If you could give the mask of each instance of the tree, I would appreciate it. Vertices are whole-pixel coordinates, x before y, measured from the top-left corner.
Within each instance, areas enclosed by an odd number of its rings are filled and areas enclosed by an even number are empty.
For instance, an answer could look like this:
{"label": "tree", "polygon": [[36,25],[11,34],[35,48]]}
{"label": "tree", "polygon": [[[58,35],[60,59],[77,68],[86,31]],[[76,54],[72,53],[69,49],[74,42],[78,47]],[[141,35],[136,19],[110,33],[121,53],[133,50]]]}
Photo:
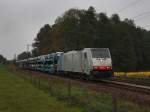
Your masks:
{"label": "tree", "polygon": [[111,17],[112,23],[115,24],[119,24],[121,20],[120,19],[119,15],[117,14],[113,14]]}
{"label": "tree", "polygon": [[[46,54],[51,52],[51,33],[52,29],[47,23],[45,26],[44,24],[44,28],[43,26],[38,33],[36,38],[34,40],[33,46],[35,50],[32,51],[33,55],[37,55],[38,54],[39,55]],[[35,52],[36,50],[36,54],[34,54]]]}
{"label": "tree", "polygon": [[21,60],[26,59],[31,57],[31,53],[29,52],[23,52],[17,56],[17,60]]}
{"label": "tree", "polygon": [[0,57],[0,64],[5,64],[7,61],[6,57],[5,59],[1,54]]}

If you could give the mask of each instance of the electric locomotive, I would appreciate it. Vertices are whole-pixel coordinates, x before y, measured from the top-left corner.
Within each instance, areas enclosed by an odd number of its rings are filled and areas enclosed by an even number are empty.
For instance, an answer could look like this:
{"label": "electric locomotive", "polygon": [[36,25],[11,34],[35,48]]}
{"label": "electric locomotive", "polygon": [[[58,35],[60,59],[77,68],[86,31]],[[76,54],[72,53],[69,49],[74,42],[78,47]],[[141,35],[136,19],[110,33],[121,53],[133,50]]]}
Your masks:
{"label": "electric locomotive", "polygon": [[73,75],[79,75],[87,77],[111,77],[113,75],[112,66],[112,62],[110,52],[108,48],[85,48],[82,50],[76,50],[67,52],[62,54],[60,59],[61,63],[58,64],[59,68],[58,71],[66,73],[76,73]]}

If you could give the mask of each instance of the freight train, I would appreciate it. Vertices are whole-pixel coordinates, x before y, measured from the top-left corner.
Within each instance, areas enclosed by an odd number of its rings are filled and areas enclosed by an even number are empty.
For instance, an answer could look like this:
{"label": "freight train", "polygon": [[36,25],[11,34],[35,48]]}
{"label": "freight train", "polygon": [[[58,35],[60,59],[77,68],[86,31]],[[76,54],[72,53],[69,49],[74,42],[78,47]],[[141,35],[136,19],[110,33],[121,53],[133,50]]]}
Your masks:
{"label": "freight train", "polygon": [[82,50],[74,50],[66,52],[58,52],[49,54],[27,59],[21,60],[16,61],[17,66],[21,68],[27,69],[44,72],[47,72],[51,74],[66,75],[70,74],[74,76],[82,77],[87,78],[104,78],[113,76],[112,61],[109,49],[107,48],[85,48]]}

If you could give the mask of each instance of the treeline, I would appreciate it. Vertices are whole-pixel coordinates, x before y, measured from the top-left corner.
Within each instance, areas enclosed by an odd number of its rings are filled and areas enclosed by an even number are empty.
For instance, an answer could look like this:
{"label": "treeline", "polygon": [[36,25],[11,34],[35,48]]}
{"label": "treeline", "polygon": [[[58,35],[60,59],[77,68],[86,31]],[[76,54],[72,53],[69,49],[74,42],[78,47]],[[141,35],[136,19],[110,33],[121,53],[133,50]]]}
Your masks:
{"label": "treeline", "polygon": [[7,59],[5,58],[1,55],[0,56],[0,66],[2,64],[6,64],[7,63]]}
{"label": "treeline", "polygon": [[119,15],[115,14],[114,14],[110,17],[109,17],[104,13],[97,13],[93,7],[89,7],[87,10],[79,9],[71,9],[67,11],[61,16],[56,19],[54,24],[52,25],[47,24],[42,27],[38,33],[36,38],[34,39],[32,52],[30,56],[36,56],[53,52],[58,51],[67,51],[77,49],[88,48],[86,47],[93,48],[110,48],[111,53],[113,61],[114,69],[116,71],[131,71],[146,70],[150,70],[150,51],[149,53],[150,45],[150,31],[148,31],[135,25],[133,20],[127,19],[127,18],[123,20],[120,19]]}

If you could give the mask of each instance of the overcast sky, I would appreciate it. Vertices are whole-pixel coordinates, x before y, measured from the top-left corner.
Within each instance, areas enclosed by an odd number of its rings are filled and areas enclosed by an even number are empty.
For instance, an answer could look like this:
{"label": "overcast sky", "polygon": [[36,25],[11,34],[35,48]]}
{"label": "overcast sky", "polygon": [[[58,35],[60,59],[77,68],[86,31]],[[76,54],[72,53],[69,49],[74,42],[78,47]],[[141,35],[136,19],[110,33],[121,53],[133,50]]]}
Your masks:
{"label": "overcast sky", "polygon": [[48,24],[52,25],[57,17],[57,16],[61,16],[64,12],[65,11],[71,8],[77,8],[86,9],[90,6],[96,7],[95,8],[97,12],[105,12],[109,16],[114,13],[119,13],[122,19],[123,18],[127,17],[128,18],[132,18],[132,20],[135,16],[139,15],[141,16],[137,17],[135,23],[139,26],[143,27],[149,30],[150,28],[150,21],[149,23],[150,17],[150,0],[0,0],[0,54],[4,55],[7,59],[12,59],[14,56],[14,54],[18,54],[26,50],[26,45],[28,44],[32,44],[33,41],[36,36],[37,33],[43,25],[48,23]]}

